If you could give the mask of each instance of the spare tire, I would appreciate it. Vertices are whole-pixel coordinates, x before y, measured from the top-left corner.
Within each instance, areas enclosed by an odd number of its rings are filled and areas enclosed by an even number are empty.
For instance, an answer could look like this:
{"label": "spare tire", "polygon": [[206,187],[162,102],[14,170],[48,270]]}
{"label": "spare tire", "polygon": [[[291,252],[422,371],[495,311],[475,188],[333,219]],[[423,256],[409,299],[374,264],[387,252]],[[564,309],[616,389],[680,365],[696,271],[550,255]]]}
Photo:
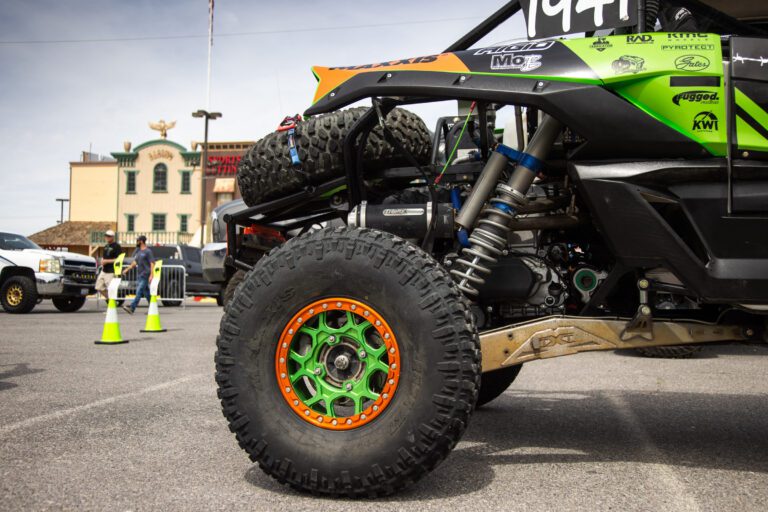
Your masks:
{"label": "spare tire", "polygon": [[[263,138],[248,150],[241,160],[237,174],[239,188],[245,203],[251,206],[298,191],[306,184],[316,185],[344,174],[342,149],[344,138],[356,121],[367,111],[368,107],[359,107],[313,117],[297,124],[295,135],[295,141],[301,163],[300,171],[292,167],[286,132],[275,132]],[[387,117],[386,124],[394,135],[421,165],[428,164],[431,152],[431,135],[425,124],[416,114],[396,107]],[[369,135],[363,156],[366,169],[376,169],[409,165],[409,161],[384,139],[381,128],[377,126]]]}

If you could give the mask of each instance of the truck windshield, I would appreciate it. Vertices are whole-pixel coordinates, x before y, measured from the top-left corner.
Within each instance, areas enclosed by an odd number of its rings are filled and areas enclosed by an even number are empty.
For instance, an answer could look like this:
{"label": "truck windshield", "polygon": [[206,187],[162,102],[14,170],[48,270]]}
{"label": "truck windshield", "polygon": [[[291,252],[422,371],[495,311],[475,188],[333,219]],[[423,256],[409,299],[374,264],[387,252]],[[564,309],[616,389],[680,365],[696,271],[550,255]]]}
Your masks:
{"label": "truck windshield", "polygon": [[41,249],[40,247],[25,237],[21,235],[0,232],[0,249],[7,250]]}

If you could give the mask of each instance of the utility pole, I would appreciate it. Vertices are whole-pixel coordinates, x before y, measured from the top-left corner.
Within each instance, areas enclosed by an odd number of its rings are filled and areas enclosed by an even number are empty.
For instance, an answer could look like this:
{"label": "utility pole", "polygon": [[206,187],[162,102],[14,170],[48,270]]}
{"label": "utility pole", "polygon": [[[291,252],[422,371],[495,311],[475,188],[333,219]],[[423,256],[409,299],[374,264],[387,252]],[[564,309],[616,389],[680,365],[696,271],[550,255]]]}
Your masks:
{"label": "utility pole", "polygon": [[69,199],[65,198],[56,198],[56,202],[60,202],[61,211],[60,216],[60,220],[57,222],[60,224],[64,222],[63,219],[63,212],[64,204],[65,202],[69,202]]}
{"label": "utility pole", "polygon": [[209,120],[214,120],[223,116],[218,112],[209,112],[205,110],[198,110],[192,113],[193,118],[204,118],[204,139],[202,156],[201,161],[201,205],[200,209],[201,241],[201,247],[205,245],[206,206],[205,189],[205,174],[208,167],[208,126]]}

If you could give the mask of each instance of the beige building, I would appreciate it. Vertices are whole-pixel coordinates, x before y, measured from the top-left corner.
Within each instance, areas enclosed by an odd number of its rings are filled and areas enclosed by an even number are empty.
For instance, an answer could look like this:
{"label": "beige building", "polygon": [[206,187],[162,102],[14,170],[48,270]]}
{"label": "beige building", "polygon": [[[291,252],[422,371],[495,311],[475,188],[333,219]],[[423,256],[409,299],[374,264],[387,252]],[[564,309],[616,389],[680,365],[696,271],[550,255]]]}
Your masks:
{"label": "beige building", "polygon": [[[162,122],[149,125],[161,131],[161,138],[148,141],[133,147],[130,142],[124,143],[123,151],[111,152],[111,159],[83,152],[81,162],[70,162],[70,198],[69,221],[75,223],[110,223],[117,226],[118,242],[131,245],[139,235],[145,235],[151,244],[184,243],[201,246],[200,226],[201,204],[201,162],[202,143],[192,142],[193,148],[189,152],[183,145],[165,138],[167,131],[175,124]],[[207,215],[219,205],[240,197],[235,178],[237,166],[243,154],[254,142],[248,141],[208,142],[208,164],[205,179],[205,210]],[[103,233],[95,231],[91,234],[89,252],[95,252],[104,242]],[[210,234],[210,227],[207,221],[206,232]]]}
{"label": "beige building", "polygon": [[131,238],[142,234],[158,243],[189,243],[200,225],[200,171],[198,166],[200,153],[188,151],[178,143],[164,139],[158,139],[143,143],[131,150],[126,146],[126,151],[111,153],[116,160],[117,178],[117,223],[119,233],[132,233]]}

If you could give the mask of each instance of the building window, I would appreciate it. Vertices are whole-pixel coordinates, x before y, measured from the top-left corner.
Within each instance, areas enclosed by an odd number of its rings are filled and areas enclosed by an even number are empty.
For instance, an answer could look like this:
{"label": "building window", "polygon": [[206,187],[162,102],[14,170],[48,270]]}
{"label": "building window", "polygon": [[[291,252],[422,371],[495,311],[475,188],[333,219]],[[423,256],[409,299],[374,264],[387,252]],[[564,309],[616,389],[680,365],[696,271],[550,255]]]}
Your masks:
{"label": "building window", "polygon": [[126,230],[129,232],[134,232],[135,230],[135,222],[136,214],[126,214]]}
{"label": "building window", "polygon": [[187,233],[189,231],[188,226],[190,214],[180,214],[179,216],[179,220],[180,226],[179,231],[183,233]]}
{"label": "building window", "polygon": [[181,171],[181,194],[191,194],[191,171]]}
{"label": "building window", "polygon": [[136,179],[137,171],[126,171],[126,194],[136,194]]}
{"label": "building window", "polygon": [[168,173],[166,165],[161,163],[162,164],[158,164],[154,167],[153,178],[153,192],[167,192],[167,183]]}
{"label": "building window", "polygon": [[166,231],[166,214],[160,214],[152,213],[152,231]]}

